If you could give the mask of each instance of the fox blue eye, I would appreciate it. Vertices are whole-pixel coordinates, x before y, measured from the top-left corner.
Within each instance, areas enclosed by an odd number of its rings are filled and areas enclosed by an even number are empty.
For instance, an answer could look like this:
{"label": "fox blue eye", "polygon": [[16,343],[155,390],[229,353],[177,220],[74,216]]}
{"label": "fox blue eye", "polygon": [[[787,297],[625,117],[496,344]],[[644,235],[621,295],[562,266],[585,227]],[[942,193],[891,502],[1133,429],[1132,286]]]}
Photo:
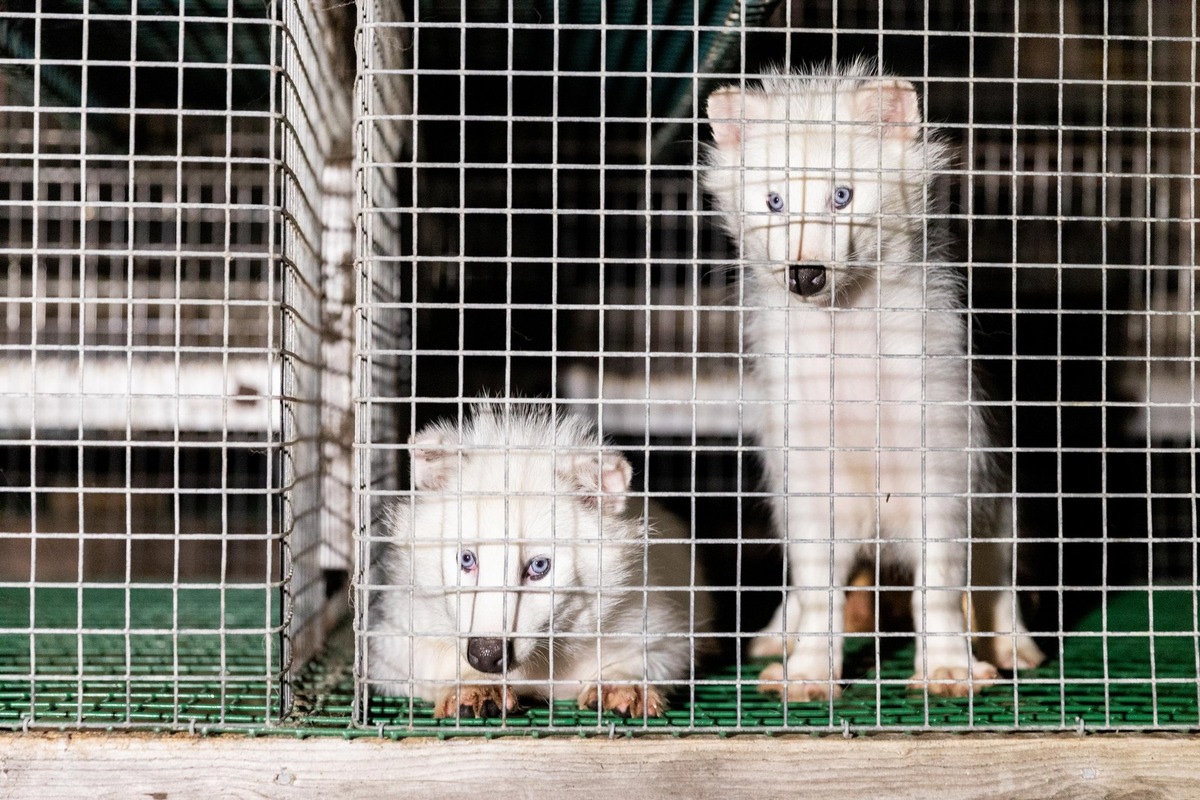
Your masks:
{"label": "fox blue eye", "polygon": [[851,187],[847,186],[838,186],[833,190],[832,201],[834,209],[839,210],[843,209],[848,206],[853,198],[853,191]]}
{"label": "fox blue eye", "polygon": [[543,556],[538,556],[530,560],[526,569],[526,574],[529,579],[534,580],[538,580],[544,577],[550,571],[551,561],[549,557]]}
{"label": "fox blue eye", "polygon": [[785,207],[784,201],[781,195],[776,192],[769,192],[766,199],[767,208],[772,212],[778,213],[783,211]]}
{"label": "fox blue eye", "polygon": [[465,572],[469,572],[476,568],[477,562],[476,555],[471,551],[465,550],[460,553],[460,563],[461,569]]}

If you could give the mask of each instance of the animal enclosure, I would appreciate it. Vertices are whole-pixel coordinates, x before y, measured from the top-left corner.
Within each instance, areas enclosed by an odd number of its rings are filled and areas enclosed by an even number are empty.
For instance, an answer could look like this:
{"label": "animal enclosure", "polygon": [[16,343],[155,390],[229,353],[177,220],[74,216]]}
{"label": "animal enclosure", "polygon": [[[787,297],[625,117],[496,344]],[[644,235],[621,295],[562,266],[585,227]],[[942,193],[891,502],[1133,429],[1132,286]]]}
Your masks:
{"label": "animal enclosure", "polygon": [[[1163,0],[979,8],[944,2],[463,3],[360,0],[354,9],[317,8],[305,0],[0,0],[0,252],[4,256],[0,376],[0,727],[269,732],[401,737],[562,733],[1193,730],[1200,727],[1196,389],[1197,9]],[[914,86],[922,114],[918,135],[944,140],[951,160],[930,177],[934,211],[910,223],[946,244],[920,254],[960,278],[968,363],[987,390],[964,401],[984,409],[1011,470],[995,492],[970,483],[964,496],[995,495],[1017,520],[1007,540],[1024,621],[1048,659],[959,698],[912,688],[914,576],[889,572],[875,531],[847,589],[840,698],[785,703],[760,676],[771,661],[746,649],[794,586],[769,508],[789,490],[763,477],[764,447],[751,420],[759,405],[750,329],[766,311],[740,281],[745,254],[724,233],[700,178],[712,139],[704,103],[717,86],[744,86],[770,65],[806,66],[869,57]],[[530,398],[587,421],[632,465],[631,505],[659,504],[682,521],[683,542],[713,591],[712,631],[675,630],[703,660],[666,682],[666,712],[625,716],[579,706],[577,682],[502,718],[441,717],[402,680],[373,684],[370,641],[379,636],[378,598],[402,591],[379,576],[389,508],[426,497],[413,481],[414,436],[438,419],[458,425],[480,404],[505,409]],[[831,464],[842,451],[832,421],[819,420]]]}

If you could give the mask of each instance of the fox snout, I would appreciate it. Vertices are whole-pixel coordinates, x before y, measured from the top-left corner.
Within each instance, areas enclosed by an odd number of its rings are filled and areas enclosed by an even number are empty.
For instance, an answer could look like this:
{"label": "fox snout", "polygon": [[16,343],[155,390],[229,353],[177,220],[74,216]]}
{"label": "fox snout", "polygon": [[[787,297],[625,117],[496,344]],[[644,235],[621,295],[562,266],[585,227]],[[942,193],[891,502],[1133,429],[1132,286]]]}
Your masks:
{"label": "fox snout", "polygon": [[826,285],[826,268],[822,265],[802,262],[788,264],[788,290],[803,297],[810,297],[820,292]]}
{"label": "fox snout", "polygon": [[467,660],[473,668],[485,673],[498,673],[503,671],[507,665],[512,666],[512,651],[511,644],[508,640],[500,638],[487,638],[475,637],[468,640],[467,655]]}

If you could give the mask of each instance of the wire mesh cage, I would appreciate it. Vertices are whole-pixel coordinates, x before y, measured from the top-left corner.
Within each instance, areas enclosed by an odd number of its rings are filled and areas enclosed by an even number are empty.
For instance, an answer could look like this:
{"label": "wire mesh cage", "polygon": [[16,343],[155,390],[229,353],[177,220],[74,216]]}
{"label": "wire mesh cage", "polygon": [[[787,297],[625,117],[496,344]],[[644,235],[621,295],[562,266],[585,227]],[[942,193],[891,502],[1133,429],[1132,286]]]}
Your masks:
{"label": "wire mesh cage", "polygon": [[[397,455],[412,467],[400,483],[359,482],[356,722],[395,734],[547,731],[1185,728],[1196,727],[1195,516],[1195,9],[1159,2],[994,8],[845,2],[792,4],[399,4],[362,3],[359,96],[375,103],[360,125],[362,218],[384,217],[403,231],[388,254],[360,248],[360,286],[375,287],[388,266],[402,277],[385,291],[360,293],[361,315],[402,312],[403,329],[360,327],[360,411],[393,402],[389,428],[359,427],[359,469]],[[843,582],[819,576],[835,567],[817,557],[815,587],[795,577],[807,564],[781,556],[778,535],[794,550],[797,534],[769,508],[796,502],[797,485],[762,467],[773,446],[755,419],[764,389],[755,358],[782,358],[798,341],[755,342],[770,307],[740,279],[762,255],[720,229],[721,205],[702,190],[715,87],[749,85],[770,65],[847,64],[864,55],[916,86],[921,136],[940,137],[950,154],[928,184],[932,203],[907,223],[941,245],[913,259],[959,277],[964,361],[981,379],[951,404],[987,408],[977,419],[996,430],[948,447],[997,453],[1012,464],[992,489],[977,472],[953,495],[996,498],[1014,519],[1005,533],[1009,613],[1022,611],[1036,645],[982,685],[949,690],[909,676],[936,634],[913,635],[911,594],[930,594],[931,584],[879,565],[892,498],[877,470],[890,456],[878,428],[856,443],[837,404],[816,404],[818,449],[831,468],[857,447],[876,454],[864,558]],[[521,620],[479,622],[493,603],[533,617],[538,552],[565,546],[567,522],[546,543],[510,515],[550,494],[555,518],[571,507],[573,483],[538,484],[538,455],[574,463],[560,429],[582,418],[597,427],[599,464],[616,452],[632,466],[634,507],[679,517],[697,581],[674,588],[715,601],[708,629],[686,615],[692,662],[665,679],[650,666],[631,678],[617,671],[610,683],[664,688],[668,707],[596,703],[567,655],[572,640],[604,650],[603,622],[579,634],[566,608],[542,621],[550,640],[523,657]],[[770,664],[796,658],[785,597],[814,589],[845,622],[816,629],[845,650],[840,676],[821,673],[828,689],[809,693],[805,676]],[[647,655],[657,652],[652,549],[646,545],[642,639]],[[534,443],[519,404],[531,396],[549,407],[552,433]],[[395,396],[363,381],[385,358],[404,365]],[[487,578],[483,541],[505,538],[505,576]],[[756,658],[754,635],[771,626],[788,654]],[[371,141],[392,128],[412,131],[409,151]],[[920,436],[899,448],[936,459],[938,446]],[[954,540],[965,547],[985,526],[969,519]],[[852,501],[853,489],[823,491],[830,508]],[[421,640],[451,652],[434,670]],[[550,592],[605,589],[563,579]],[[911,534],[925,554],[931,517]],[[958,640],[989,630],[972,615]],[[452,609],[443,628],[428,607],[439,602]],[[725,646],[701,660],[711,629]],[[561,665],[545,686],[538,658]],[[870,382],[859,402],[889,400]],[[872,353],[884,373],[901,359]],[[507,705],[513,694],[532,705],[524,714]],[[761,123],[746,99],[743,124]],[[917,492],[932,509],[937,486]],[[489,492],[508,501],[486,512]],[[754,170],[740,162],[742,191]]]}
{"label": "wire mesh cage", "polygon": [[[270,731],[389,737],[659,732],[1194,729],[1199,726],[1196,471],[1196,9],[1164,0],[980,8],[945,2],[461,3],[360,0],[355,7],[317,8],[305,0],[0,0],[0,252],[5,257],[0,402],[0,725]],[[835,71],[825,100],[811,82],[758,83],[772,68]],[[788,237],[832,224],[827,253]],[[851,151],[870,155],[839,173],[828,161]],[[788,144],[755,149],[764,129]],[[847,229],[866,242],[836,250]]]}
{"label": "wire mesh cage", "polygon": [[0,566],[0,725],[25,727],[58,726],[238,728],[271,724],[287,713],[292,666],[316,648],[325,596],[319,559],[322,463],[319,456],[322,400],[322,179],[340,136],[348,159],[348,97],[339,96],[312,9],[303,3],[72,1],[4,4],[0,18],[0,101],[5,327],[0,351],[5,379],[0,406],[5,455]]}

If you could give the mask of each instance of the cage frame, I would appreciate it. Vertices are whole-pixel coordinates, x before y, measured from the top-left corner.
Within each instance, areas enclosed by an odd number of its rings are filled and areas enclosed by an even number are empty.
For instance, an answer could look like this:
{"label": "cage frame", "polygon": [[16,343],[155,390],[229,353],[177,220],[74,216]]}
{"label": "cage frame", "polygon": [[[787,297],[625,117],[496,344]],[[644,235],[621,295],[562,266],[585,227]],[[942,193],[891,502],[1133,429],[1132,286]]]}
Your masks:
{"label": "cage frame", "polygon": [[[139,765],[134,778],[149,791],[266,791],[277,794],[366,793],[404,787],[416,793],[437,789],[465,796],[484,791],[560,791],[567,785],[582,793],[644,792],[647,786],[672,786],[697,796],[728,796],[732,790],[794,792],[797,782],[833,797],[854,796],[888,782],[896,796],[928,797],[929,786],[911,781],[914,775],[944,772],[947,762],[971,771],[972,783],[943,779],[938,791],[948,797],[978,797],[1003,787],[1014,796],[1044,796],[1053,791],[1088,797],[1135,786],[1151,786],[1166,796],[1185,796],[1200,765],[1200,743],[1193,724],[1154,724],[1152,732],[1127,733],[1121,725],[1101,725],[1101,733],[1081,719],[1074,733],[1029,729],[1024,736],[1006,736],[979,725],[962,735],[944,735],[919,722],[910,727],[836,724],[831,709],[828,724],[809,728],[786,725],[757,732],[724,728],[711,737],[695,726],[673,731],[594,724],[540,730],[549,738],[510,736],[504,729],[431,728],[409,736],[383,725],[366,724],[365,696],[356,696],[352,726],[323,726],[305,694],[290,702],[291,681],[285,681],[285,717],[265,724],[173,726],[178,735],[35,731],[36,723],[2,734],[4,775],[18,791],[63,796],[99,788],[128,792],[131,764]],[[342,569],[346,564],[345,526],[362,526],[375,515],[370,496],[376,487],[393,492],[395,475],[372,479],[373,472],[395,471],[402,444],[373,462],[377,430],[412,433],[416,425],[372,428],[376,391],[372,379],[396,365],[359,352],[353,375],[338,366],[335,379],[324,378],[320,402],[331,418],[279,425],[288,441],[346,432],[351,384],[359,394],[356,452],[336,446],[311,460],[322,462],[320,495],[337,498],[336,505],[285,509],[288,529],[299,519],[321,531],[308,547],[321,568]],[[343,237],[327,251],[310,246],[305,257],[322,271],[321,315],[344,331],[352,324],[363,339],[390,325],[386,300],[379,309],[371,300],[348,308],[346,199],[356,192],[361,202],[355,231],[361,252],[387,253],[371,246],[394,231],[363,208],[380,195],[363,183],[363,167],[339,152],[330,168],[308,168],[309,194],[331,200],[330,210],[307,208],[293,234],[319,227]],[[1149,183],[1162,182],[1158,197],[1175,196],[1174,207],[1188,209],[1193,240],[1176,245],[1195,259],[1195,175],[1170,165],[1162,172],[1144,164],[1132,171]],[[965,172],[965,183],[1010,180],[1015,194],[1021,181],[1056,181],[1061,192],[1064,171],[1026,174],[1011,166]],[[1189,329],[1191,394],[1130,402],[1145,411],[1195,407],[1195,307],[1193,298]],[[280,361],[345,362],[345,337],[332,336],[319,356],[291,349]],[[1170,234],[1154,230],[1148,191],[1145,209],[1103,211],[1100,217],[1146,224],[1146,243]],[[343,594],[335,594],[335,601],[321,611],[320,632],[292,647],[294,653],[314,653],[333,621]],[[291,373],[263,391],[282,398],[310,397]],[[385,100],[403,94],[394,86],[370,98],[382,104],[358,109],[365,117],[388,116]],[[357,275],[357,291],[367,294],[383,283],[366,268]],[[1161,434],[1148,418],[1131,424],[1150,441]],[[403,122],[380,136],[391,147],[406,135]],[[1107,200],[1107,165],[1089,169]],[[354,459],[369,488],[353,487],[349,460]],[[1135,383],[1152,399],[1150,367]],[[595,779],[597,762],[605,762],[609,782],[600,787]],[[1191,467],[1192,523],[1194,527],[1196,466]],[[1143,333],[1147,343],[1156,335],[1148,312]],[[1196,418],[1182,423],[1195,444]],[[697,317],[696,304],[681,303],[681,312]],[[1149,296],[1155,288],[1153,269],[1143,287]],[[292,12],[302,0],[276,0]],[[361,568],[353,568],[355,587],[364,584]],[[302,155],[307,147],[295,140],[287,145]],[[1061,221],[1064,215],[1043,210],[1038,215]],[[631,413],[649,417],[647,401]],[[284,467],[289,485],[297,473],[294,467]],[[1046,153],[1021,154],[1037,163]],[[1147,243],[1145,267],[1163,266],[1151,261]],[[283,300],[289,311],[297,305],[291,296]],[[305,657],[284,660],[298,668]],[[732,27],[745,25],[735,14]],[[1056,151],[1062,159],[1061,131]],[[384,228],[376,239],[371,226]],[[318,574],[311,585],[324,587]],[[359,45],[375,46],[364,36]],[[331,151],[327,141],[316,149]]]}

